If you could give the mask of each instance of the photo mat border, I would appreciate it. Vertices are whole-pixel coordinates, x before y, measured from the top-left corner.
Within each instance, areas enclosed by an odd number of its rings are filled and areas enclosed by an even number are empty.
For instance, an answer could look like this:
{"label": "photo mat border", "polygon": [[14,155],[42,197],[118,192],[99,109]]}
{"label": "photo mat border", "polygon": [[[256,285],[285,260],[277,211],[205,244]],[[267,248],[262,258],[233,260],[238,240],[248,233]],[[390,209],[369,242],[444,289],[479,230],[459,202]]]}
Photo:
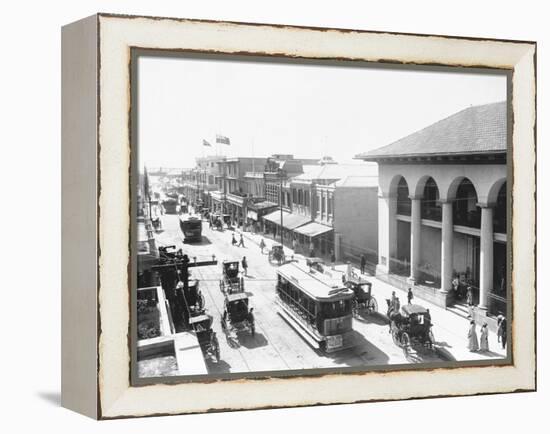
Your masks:
{"label": "photo mat border", "polygon": [[[416,65],[379,62],[366,62],[362,60],[325,60],[297,57],[287,57],[279,55],[233,54],[209,52],[130,47],[130,119],[131,125],[129,129],[131,174],[129,187],[132,194],[130,231],[131,247],[130,251],[131,265],[129,296],[131,304],[131,315],[129,327],[129,348],[131,355],[130,383],[133,387],[159,383],[170,384],[236,379],[264,379],[276,377],[312,377],[330,374],[353,374],[367,372],[377,372],[432,369],[513,365],[513,339],[507,347],[507,356],[502,359],[474,360],[470,361],[451,361],[380,365],[370,365],[346,367],[293,369],[274,371],[270,370],[221,374],[191,375],[177,375],[161,377],[139,378],[137,364],[137,314],[136,310],[137,266],[137,196],[140,165],[139,158],[138,116],[139,112],[139,58],[156,59],[207,60],[213,63],[229,61],[253,64],[258,63],[276,63],[282,65],[304,65],[320,67],[329,66],[343,68],[416,71],[423,72],[500,75],[506,77],[507,129],[507,141],[508,155],[512,155],[512,104],[511,100],[512,82],[512,73],[509,69],[469,67]],[[511,193],[513,185],[513,159],[507,159],[507,233],[512,234],[512,208]],[[510,319],[508,326],[508,336],[511,336],[513,319],[512,315],[511,260],[508,260],[506,293],[508,301],[506,317]],[[512,242],[507,242],[507,257],[511,259],[512,249]]]}

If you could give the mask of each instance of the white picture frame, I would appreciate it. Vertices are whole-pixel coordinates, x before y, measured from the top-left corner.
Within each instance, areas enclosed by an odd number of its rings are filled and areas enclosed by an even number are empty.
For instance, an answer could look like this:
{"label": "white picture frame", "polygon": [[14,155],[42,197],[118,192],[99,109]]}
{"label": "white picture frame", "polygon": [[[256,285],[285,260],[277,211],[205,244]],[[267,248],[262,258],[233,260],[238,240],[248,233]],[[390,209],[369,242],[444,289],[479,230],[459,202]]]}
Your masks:
{"label": "white picture frame", "polygon": [[[535,261],[536,229],[535,203],[536,125],[536,43],[527,41],[512,41],[420,35],[162,18],[98,14],[63,27],[62,50],[63,239],[62,244],[62,406],[98,419],[326,404],[527,391],[536,390],[535,314],[536,308]],[[130,266],[131,172],[131,62],[133,49],[286,57],[322,60],[351,60],[384,64],[492,68],[511,72],[512,150],[509,162],[513,183],[511,284],[512,290],[511,363],[505,366],[470,366],[449,368],[361,372],[308,376],[235,379],[220,381],[195,381],[170,384],[132,385],[130,373],[131,349],[129,345],[130,313]]]}

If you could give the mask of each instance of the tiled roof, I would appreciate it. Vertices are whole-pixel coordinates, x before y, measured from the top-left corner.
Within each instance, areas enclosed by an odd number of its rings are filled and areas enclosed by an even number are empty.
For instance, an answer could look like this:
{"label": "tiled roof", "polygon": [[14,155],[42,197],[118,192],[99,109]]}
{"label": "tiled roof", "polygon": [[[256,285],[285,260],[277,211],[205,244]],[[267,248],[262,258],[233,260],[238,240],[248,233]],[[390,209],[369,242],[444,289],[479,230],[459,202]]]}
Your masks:
{"label": "tiled roof", "polygon": [[506,102],[500,102],[471,107],[465,109],[412,134],[383,147],[359,154],[355,158],[373,161],[384,158],[411,156],[462,155],[502,153],[506,152],[507,127],[507,109]]}

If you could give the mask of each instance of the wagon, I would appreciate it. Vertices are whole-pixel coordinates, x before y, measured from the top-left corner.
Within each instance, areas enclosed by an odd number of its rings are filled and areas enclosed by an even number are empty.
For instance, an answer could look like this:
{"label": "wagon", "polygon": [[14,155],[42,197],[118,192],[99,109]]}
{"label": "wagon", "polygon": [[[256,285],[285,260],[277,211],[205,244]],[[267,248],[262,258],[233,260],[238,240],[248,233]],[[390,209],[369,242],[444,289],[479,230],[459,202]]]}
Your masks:
{"label": "wagon", "polygon": [[217,336],[212,327],[213,317],[206,314],[201,314],[190,319],[189,324],[195,332],[202,352],[205,358],[216,362],[220,362],[220,348]]}
{"label": "wagon", "polygon": [[237,292],[242,292],[244,289],[244,283],[239,271],[239,261],[223,261],[222,266],[222,277],[220,280],[220,290],[225,294],[231,294]]}
{"label": "wagon", "polygon": [[286,259],[283,246],[280,244],[276,243],[274,244],[273,244],[271,249],[269,252],[268,258],[269,262],[275,262],[275,261],[280,265],[285,262]]}
{"label": "wagon", "polygon": [[354,277],[346,281],[345,285],[349,288],[353,290],[355,295],[352,306],[352,310],[354,317],[358,317],[362,312],[366,312],[367,314],[376,313],[378,310],[378,304],[376,299],[372,294],[372,283],[364,279]]}
{"label": "wagon", "polygon": [[230,294],[225,294],[224,310],[221,322],[221,326],[228,339],[235,341],[239,332],[249,332],[253,337],[255,333],[255,323],[252,308],[249,308],[249,299],[247,294],[243,292],[238,293]]}
{"label": "wagon", "polygon": [[431,316],[428,310],[420,305],[412,304],[407,304],[402,307],[400,312],[390,311],[389,315],[390,325],[390,329],[394,343],[403,349],[405,353],[409,352],[412,346],[422,346],[433,350],[435,341],[432,330]]}

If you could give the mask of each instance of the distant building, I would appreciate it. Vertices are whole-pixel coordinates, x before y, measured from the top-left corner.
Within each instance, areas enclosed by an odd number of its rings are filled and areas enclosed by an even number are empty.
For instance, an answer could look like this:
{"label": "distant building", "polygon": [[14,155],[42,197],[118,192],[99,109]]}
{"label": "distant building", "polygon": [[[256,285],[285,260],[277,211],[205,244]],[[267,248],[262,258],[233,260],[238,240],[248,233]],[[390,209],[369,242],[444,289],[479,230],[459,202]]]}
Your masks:
{"label": "distant building", "polygon": [[266,161],[266,157],[233,157],[221,159],[217,163],[218,167],[217,184],[217,190],[210,193],[213,205],[213,209],[230,215],[233,224],[238,225],[244,224],[247,217],[247,207],[249,202],[254,196],[250,189],[250,185],[246,176],[247,173],[254,172],[264,167]]}
{"label": "distant building", "polygon": [[[464,292],[468,286],[472,288],[474,302],[478,307],[474,313],[477,318],[506,311],[507,219],[506,199],[507,183],[507,104],[501,102],[468,108],[384,147],[360,154],[355,158],[378,163],[379,169],[378,265],[377,274],[405,287],[409,284],[416,284],[415,294],[444,306],[463,300]],[[460,283],[459,291],[455,291],[456,282]]]}
{"label": "distant building", "polygon": [[[310,254],[310,246],[314,246],[314,254],[318,256],[330,257],[333,251],[337,260],[347,260],[358,261],[362,253],[371,259],[377,257],[377,167],[372,164],[328,164],[317,166],[306,166],[305,172],[290,179],[289,205],[283,214],[283,232],[289,243],[294,238],[304,253]],[[265,217],[280,230],[280,216],[275,212]]]}

